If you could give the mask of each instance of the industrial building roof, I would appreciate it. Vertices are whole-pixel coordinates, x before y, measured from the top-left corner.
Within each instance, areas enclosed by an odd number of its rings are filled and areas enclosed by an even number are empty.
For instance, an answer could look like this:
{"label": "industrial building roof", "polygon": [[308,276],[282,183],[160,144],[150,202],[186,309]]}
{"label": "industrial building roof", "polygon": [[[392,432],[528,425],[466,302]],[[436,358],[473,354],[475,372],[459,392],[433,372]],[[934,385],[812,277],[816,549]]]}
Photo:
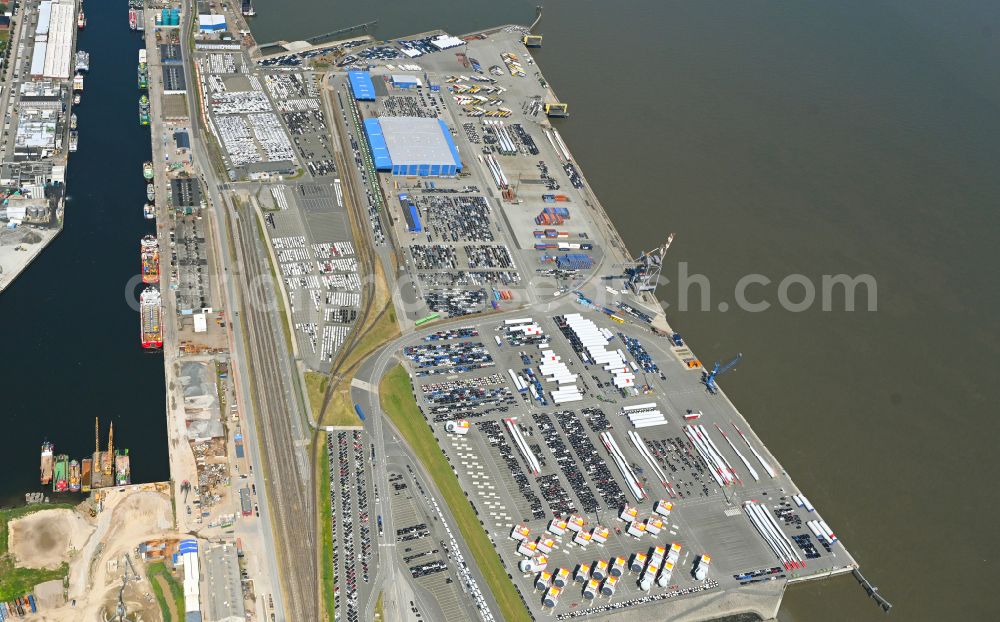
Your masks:
{"label": "industrial building roof", "polygon": [[223,31],[226,27],[226,21],[225,16],[213,14],[201,14],[199,17],[199,29],[203,31]]}
{"label": "industrial building roof", "polygon": [[35,76],[39,76],[43,75],[45,68],[45,59],[47,51],[47,42],[36,42],[33,49],[30,68],[30,75]]}
{"label": "industrial building roof", "polygon": [[355,99],[365,101],[375,101],[375,89],[371,79],[370,73],[366,71],[349,71],[348,76]]}
{"label": "industrial building roof", "polygon": [[183,69],[180,65],[164,65],[162,70],[164,89],[164,93],[168,94],[175,93],[186,93],[186,84]]}
{"label": "industrial building roof", "polygon": [[70,66],[73,49],[73,35],[76,18],[75,9],[72,4],[59,4],[51,4],[51,18],[49,28],[47,48],[45,57],[44,76],[53,78],[68,79],[71,74]]}
{"label": "industrial building roof", "polygon": [[35,32],[36,36],[47,34],[49,30],[52,4],[49,0],[44,0],[39,4],[38,15],[38,19]]}
{"label": "industrial building roof", "polygon": [[221,622],[243,622],[245,618],[244,602],[236,549],[232,546],[224,544],[211,546],[204,552],[206,589],[207,593],[207,615],[209,619]]}
{"label": "industrial building roof", "polygon": [[422,165],[441,165],[462,167],[458,154],[446,125],[440,119],[413,117],[386,117],[378,119],[393,166]]}
{"label": "industrial building roof", "polygon": [[392,82],[395,84],[416,85],[418,86],[422,84],[420,79],[415,76],[411,75],[399,74],[393,74],[391,77]]}
{"label": "industrial building roof", "polygon": [[377,170],[389,170],[392,166],[392,162],[379,120],[380,119],[371,118],[364,121],[366,132],[368,136],[373,159]]}
{"label": "industrial building roof", "polygon": [[18,123],[15,138],[15,147],[29,149],[50,149],[55,146],[56,130],[56,121],[52,119],[21,118]]}
{"label": "industrial building roof", "polygon": [[190,149],[191,147],[190,138],[188,132],[184,131],[176,131],[173,136],[178,149]]}

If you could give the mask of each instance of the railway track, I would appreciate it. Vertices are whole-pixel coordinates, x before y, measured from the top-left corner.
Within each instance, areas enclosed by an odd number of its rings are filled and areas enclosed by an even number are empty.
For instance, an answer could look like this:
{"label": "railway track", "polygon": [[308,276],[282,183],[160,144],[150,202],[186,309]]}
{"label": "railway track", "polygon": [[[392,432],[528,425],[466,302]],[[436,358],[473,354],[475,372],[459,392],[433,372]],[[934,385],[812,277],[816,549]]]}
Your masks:
{"label": "railway track", "polygon": [[256,242],[258,234],[253,216],[244,211],[237,221],[237,237],[238,259],[243,268],[240,272],[242,304],[249,348],[248,366],[255,381],[253,389],[261,447],[267,459],[265,479],[271,493],[272,528],[279,552],[279,562],[284,568],[286,614],[290,620],[319,620],[318,605],[318,575],[316,559],[316,533],[312,520],[315,502],[309,474],[301,471],[295,459],[296,443],[291,426],[291,418],[300,416],[296,399],[287,381],[295,371],[289,368],[287,353],[283,354],[277,340],[284,339],[281,326],[275,321],[275,313],[284,313],[275,303],[270,269]]}

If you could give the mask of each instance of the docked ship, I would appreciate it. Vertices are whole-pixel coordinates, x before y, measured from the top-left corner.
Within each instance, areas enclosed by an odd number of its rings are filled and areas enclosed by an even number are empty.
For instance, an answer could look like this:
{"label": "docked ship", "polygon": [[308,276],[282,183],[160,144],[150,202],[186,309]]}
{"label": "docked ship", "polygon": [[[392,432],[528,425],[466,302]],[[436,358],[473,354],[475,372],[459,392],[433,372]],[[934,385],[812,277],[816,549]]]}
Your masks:
{"label": "docked ship", "polygon": [[84,76],[78,73],[74,76],[72,85],[73,91],[78,93],[82,93],[84,89]]}
{"label": "docked ship", "polygon": [[150,284],[155,284],[159,282],[159,252],[157,238],[151,235],[147,235],[142,238],[141,243],[141,259],[142,279],[143,283]]}
{"label": "docked ship", "polygon": [[92,485],[92,474],[93,458],[84,458],[81,463],[81,491],[85,493],[90,492]]}
{"label": "docked ship", "polygon": [[62,454],[55,457],[55,468],[53,482],[53,492],[65,492],[68,487],[68,455]]}
{"label": "docked ship", "polygon": [[53,453],[54,447],[52,443],[46,441],[41,445],[40,468],[40,480],[42,485],[46,485],[51,482],[53,475]]}
{"label": "docked ship", "polygon": [[78,132],[75,130],[71,130],[69,134],[69,152],[76,152],[78,147]]}
{"label": "docked ship", "polygon": [[161,298],[159,290],[153,287],[147,287],[140,296],[141,343],[144,349],[155,349],[162,348],[163,342],[160,320],[161,310]]}
{"label": "docked ship", "polygon": [[151,181],[153,179],[154,175],[153,165],[151,161],[147,161],[143,163],[143,176],[147,181]]}
{"label": "docked ship", "polygon": [[79,93],[74,94],[73,103],[75,105],[79,105],[81,102],[81,94]]}
{"label": "docked ship", "polygon": [[130,461],[128,449],[122,449],[117,451],[115,458],[115,484],[120,486],[130,484]]}
{"label": "docked ship", "polygon": [[86,17],[84,12],[82,8],[79,12],[77,21],[77,25],[79,29],[83,29],[86,25]]}
{"label": "docked ship", "polygon": [[147,200],[152,203],[155,203],[155,185],[151,183],[147,185],[146,194],[147,192]]}
{"label": "docked ship", "polygon": [[80,463],[76,460],[70,460],[69,467],[68,490],[71,492],[79,492],[81,488],[81,476]]}
{"label": "docked ship", "polygon": [[[137,68],[137,84],[139,89],[144,89],[148,88],[148,74],[147,67],[146,63],[141,60],[140,61]],[[146,50],[140,50],[143,52]]]}
{"label": "docked ship", "polygon": [[76,53],[75,60],[75,71],[78,73],[84,73],[89,72],[90,67],[89,64],[90,56],[88,52],[80,50]]}
{"label": "docked ship", "polygon": [[131,30],[135,31],[139,29],[138,27],[139,21],[138,13],[136,8],[130,7],[129,12],[129,26]]}
{"label": "docked ship", "polygon": [[155,220],[155,206],[151,203],[145,203],[143,210],[144,218],[147,220]]}
{"label": "docked ship", "polygon": [[139,104],[139,121],[142,126],[149,125],[150,121],[150,107],[148,98],[145,94],[140,97]]}
{"label": "docked ship", "polygon": [[70,117],[70,129],[72,130],[76,130],[77,128],[78,121],[77,117],[75,113],[73,113]]}
{"label": "docked ship", "polygon": [[256,15],[255,10],[252,4],[251,0],[242,0],[242,4],[241,9],[242,15],[249,17]]}

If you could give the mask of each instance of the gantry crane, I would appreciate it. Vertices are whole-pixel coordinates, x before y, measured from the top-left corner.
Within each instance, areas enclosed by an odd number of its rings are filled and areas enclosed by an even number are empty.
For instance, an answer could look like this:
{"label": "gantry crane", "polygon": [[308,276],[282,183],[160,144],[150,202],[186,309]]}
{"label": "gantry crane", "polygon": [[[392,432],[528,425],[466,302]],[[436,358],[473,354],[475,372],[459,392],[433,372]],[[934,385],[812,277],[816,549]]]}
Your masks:
{"label": "gantry crane", "polygon": [[722,365],[717,361],[710,372],[703,371],[702,380],[709,392],[717,395],[718,389],[716,382],[716,378],[722,375],[733,368],[742,358],[742,353],[738,353],[735,357],[724,365]]}
{"label": "gantry crane", "polygon": [[637,295],[643,292],[655,292],[662,270],[663,260],[676,234],[671,233],[664,244],[651,250],[640,253],[630,264],[626,265],[625,272],[626,285]]}

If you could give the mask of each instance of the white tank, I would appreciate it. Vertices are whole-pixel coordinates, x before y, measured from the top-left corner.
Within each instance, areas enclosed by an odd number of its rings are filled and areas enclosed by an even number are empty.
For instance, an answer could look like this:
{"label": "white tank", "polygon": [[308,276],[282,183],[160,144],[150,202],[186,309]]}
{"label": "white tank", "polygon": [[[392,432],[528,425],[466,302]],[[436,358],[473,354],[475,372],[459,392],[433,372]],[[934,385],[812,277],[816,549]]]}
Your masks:
{"label": "white tank", "polygon": [[604,582],[602,586],[601,591],[602,595],[611,597],[615,592],[617,584],[617,578],[613,577],[608,577]]}
{"label": "white tank", "polygon": [[619,556],[613,561],[610,572],[611,576],[617,577],[621,577],[624,573],[625,567],[625,559]]}
{"label": "white tank", "polygon": [[607,569],[608,565],[606,561],[600,560],[595,564],[591,575],[593,579],[601,580],[607,577]]}
{"label": "white tank", "polygon": [[709,567],[711,558],[707,555],[702,555],[699,559],[694,572],[694,576],[696,580],[701,581],[705,580],[708,575]]}
{"label": "white tank", "polygon": [[666,561],[657,580],[658,587],[667,587],[670,583],[674,566],[672,562]]}
{"label": "white tank", "polygon": [[543,601],[544,606],[552,608],[558,604],[560,589],[556,587],[551,587],[548,591]]}

